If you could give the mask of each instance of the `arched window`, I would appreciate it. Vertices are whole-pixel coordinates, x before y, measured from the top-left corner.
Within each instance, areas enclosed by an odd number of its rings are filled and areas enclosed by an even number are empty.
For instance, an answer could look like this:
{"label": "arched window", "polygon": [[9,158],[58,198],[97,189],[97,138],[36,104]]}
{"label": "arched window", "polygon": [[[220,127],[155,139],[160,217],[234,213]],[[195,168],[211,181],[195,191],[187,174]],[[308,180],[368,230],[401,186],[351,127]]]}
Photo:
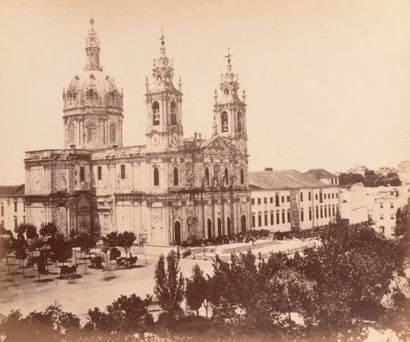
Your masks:
{"label": "arched window", "polygon": [[210,185],[210,179],[209,170],[207,166],[205,169],[205,185],[208,186]]}
{"label": "arched window", "polygon": [[153,126],[161,125],[160,124],[160,117],[159,108],[159,104],[156,100],[152,105],[152,110]]}
{"label": "arched window", "polygon": [[289,223],[291,218],[290,215],[290,209],[287,209],[287,222]]}
{"label": "arched window", "polygon": [[117,142],[116,141],[116,128],[115,124],[111,124],[110,129],[110,141],[113,143]]}
{"label": "arched window", "polygon": [[280,212],[278,209],[276,212],[276,224],[280,224]]}
{"label": "arched window", "polygon": [[87,142],[92,142],[96,140],[96,128],[94,123],[90,123],[86,126],[87,136]]}
{"label": "arched window", "polygon": [[245,183],[245,179],[244,170],[242,167],[240,170],[240,183],[243,184]]}
{"label": "arched window", "polygon": [[258,212],[258,226],[261,227],[262,225],[262,213],[260,212]]}
{"label": "arched window", "polygon": [[286,210],[282,209],[282,223],[285,223],[285,211]]}
{"label": "arched window", "polygon": [[172,100],[171,105],[171,125],[177,125],[177,106],[174,100],[173,102]]}
{"label": "arched window", "polygon": [[75,142],[75,126],[74,122],[70,122],[68,126],[68,141],[71,145],[72,144]]}
{"label": "arched window", "polygon": [[264,213],[264,225],[267,226],[268,226],[268,213],[266,210]]}
{"label": "arched window", "polygon": [[240,132],[242,131],[242,117],[241,119],[242,115],[240,111],[237,114],[237,131]]}
{"label": "arched window", "polygon": [[153,172],[154,180],[154,186],[159,186],[159,169],[156,167],[155,167]]}
{"label": "arched window", "polygon": [[274,212],[272,209],[270,212],[270,224],[273,225],[274,225]]}
{"label": "arched window", "polygon": [[221,124],[222,132],[228,132],[228,113],[225,111],[221,113]]}
{"label": "arched window", "polygon": [[229,185],[229,175],[227,167],[226,169],[225,167],[224,174],[225,185]]}
{"label": "arched window", "polygon": [[256,225],[255,218],[255,213],[253,212],[252,211],[251,218],[252,222],[251,220],[252,227],[253,229]]}
{"label": "arched window", "polygon": [[174,167],[173,176],[174,186],[178,186],[179,182],[178,168],[176,167]]}

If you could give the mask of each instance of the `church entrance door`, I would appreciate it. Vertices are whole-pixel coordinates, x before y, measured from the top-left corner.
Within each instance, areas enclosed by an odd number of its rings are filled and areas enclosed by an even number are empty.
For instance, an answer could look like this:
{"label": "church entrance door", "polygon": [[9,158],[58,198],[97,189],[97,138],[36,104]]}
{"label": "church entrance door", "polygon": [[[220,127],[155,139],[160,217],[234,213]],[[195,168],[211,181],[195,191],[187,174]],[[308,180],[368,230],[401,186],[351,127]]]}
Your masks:
{"label": "church entrance door", "polygon": [[222,222],[220,218],[218,218],[218,236],[222,236]]}
{"label": "church entrance door", "polygon": [[211,219],[208,219],[207,222],[207,227],[208,239],[212,238],[212,223]]}
{"label": "church entrance door", "polygon": [[246,216],[244,215],[242,215],[241,220],[241,231],[244,233],[246,230]]}
{"label": "church entrance door", "polygon": [[179,221],[176,221],[174,227],[174,241],[176,245],[181,245],[182,241],[181,240],[181,226]]}

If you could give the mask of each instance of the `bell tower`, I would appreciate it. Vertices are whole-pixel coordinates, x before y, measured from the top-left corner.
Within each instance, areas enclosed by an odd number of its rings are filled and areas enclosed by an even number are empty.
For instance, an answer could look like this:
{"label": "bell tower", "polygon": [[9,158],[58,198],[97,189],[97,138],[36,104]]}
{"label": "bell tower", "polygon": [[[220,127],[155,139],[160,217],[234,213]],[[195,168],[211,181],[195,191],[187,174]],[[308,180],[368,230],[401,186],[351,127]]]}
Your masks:
{"label": "bell tower", "polygon": [[246,151],[246,143],[247,139],[246,130],[246,102],[245,104],[246,95],[244,89],[242,95],[242,100],[238,97],[239,87],[239,82],[238,75],[236,75],[232,72],[231,55],[228,48],[228,53],[225,57],[227,60],[226,72],[220,76],[221,78],[219,90],[215,90],[214,118],[213,129],[215,134],[228,139],[236,146]]}
{"label": "bell tower", "polygon": [[181,146],[183,142],[182,109],[182,93],[181,91],[182,83],[180,78],[178,84],[178,90],[173,83],[173,72],[174,74],[173,63],[168,58],[166,54],[164,33],[161,34],[160,41],[161,45],[159,58],[154,59],[153,70],[152,74],[153,80],[151,86],[147,76],[146,81],[146,95],[145,93],[147,108],[147,146],[150,150],[159,151],[167,149],[176,149]]}

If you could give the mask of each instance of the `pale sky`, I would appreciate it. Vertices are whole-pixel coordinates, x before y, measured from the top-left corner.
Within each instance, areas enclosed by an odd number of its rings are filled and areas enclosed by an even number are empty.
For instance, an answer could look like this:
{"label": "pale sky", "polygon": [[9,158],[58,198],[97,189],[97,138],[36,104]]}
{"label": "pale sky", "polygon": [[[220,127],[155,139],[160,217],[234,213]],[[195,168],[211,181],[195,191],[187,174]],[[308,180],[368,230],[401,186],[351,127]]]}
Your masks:
{"label": "pale sky", "polygon": [[24,150],[63,148],[62,91],[76,74],[82,71],[86,61],[84,47],[91,13],[101,42],[101,61],[105,72],[115,78],[117,85],[124,90],[124,145],[145,144],[146,111],[144,103],[145,77],[151,76],[152,60],[159,55],[159,37],[164,27],[168,57],[174,60],[175,75],[183,78],[183,120],[185,137],[191,137],[196,130],[209,138],[211,132],[214,89],[219,86],[220,74],[225,71],[225,57],[228,46],[232,54],[233,71],[239,74],[240,84],[247,92],[247,128],[251,170],[260,170],[267,167],[305,171],[310,168],[325,168],[333,172],[345,170],[359,163],[375,169],[380,166],[396,166],[399,161],[410,157],[410,1],[345,0],[299,1],[103,1],[36,1],[0,0],[0,185],[24,183]]}

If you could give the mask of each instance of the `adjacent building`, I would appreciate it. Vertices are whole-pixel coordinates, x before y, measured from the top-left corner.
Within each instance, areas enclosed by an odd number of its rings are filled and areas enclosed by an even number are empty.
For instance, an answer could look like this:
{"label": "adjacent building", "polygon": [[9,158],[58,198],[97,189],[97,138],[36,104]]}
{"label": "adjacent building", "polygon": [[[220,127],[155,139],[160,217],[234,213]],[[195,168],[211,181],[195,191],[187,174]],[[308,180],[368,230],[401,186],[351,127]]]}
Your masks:
{"label": "adjacent building", "polygon": [[351,224],[356,224],[366,222],[368,222],[370,213],[369,212],[368,200],[365,188],[362,183],[356,183],[347,188],[340,188],[340,198],[341,218],[347,221]]}
{"label": "adjacent building", "polygon": [[311,229],[317,227],[324,226],[336,218],[336,215],[339,210],[339,190],[337,177],[326,171],[326,175],[331,177],[326,179],[326,183],[318,179],[311,173],[304,173],[294,170],[274,171],[269,168],[261,172],[249,172],[249,184],[251,191],[251,224],[252,228],[261,229],[267,229],[273,232],[295,231]]}
{"label": "adjacent building", "polygon": [[182,82],[174,83],[174,68],[166,53],[164,35],[160,40],[160,55],[154,61],[151,82],[147,77],[145,94],[146,110],[141,120],[146,122],[146,144],[139,146],[123,146],[123,93],[111,77],[104,73],[100,60],[100,43],[92,18],[86,41],[86,64],[83,71],[74,76],[68,87],[63,92],[63,102],[64,148],[26,152],[25,161],[26,178],[25,199],[28,222],[38,225],[44,222],[54,221],[66,235],[72,230],[105,234],[114,230],[134,232],[138,237],[154,245],[180,244],[186,241],[224,235],[250,229],[250,195],[249,191],[245,91],[240,97],[238,76],[232,70],[231,56],[228,52],[226,69],[215,93],[213,111],[208,117],[214,133],[209,139],[195,133],[191,139],[184,136],[182,103],[183,99]]}
{"label": "adjacent building", "polygon": [[397,171],[399,177],[403,185],[404,184],[410,185],[410,160],[404,160],[406,161],[401,161],[398,166]]}
{"label": "adjacent building", "polygon": [[24,193],[25,185],[18,185],[16,186],[0,186],[0,225],[4,228],[8,230],[14,230],[18,225],[22,223],[26,223],[26,212],[24,202]]}

